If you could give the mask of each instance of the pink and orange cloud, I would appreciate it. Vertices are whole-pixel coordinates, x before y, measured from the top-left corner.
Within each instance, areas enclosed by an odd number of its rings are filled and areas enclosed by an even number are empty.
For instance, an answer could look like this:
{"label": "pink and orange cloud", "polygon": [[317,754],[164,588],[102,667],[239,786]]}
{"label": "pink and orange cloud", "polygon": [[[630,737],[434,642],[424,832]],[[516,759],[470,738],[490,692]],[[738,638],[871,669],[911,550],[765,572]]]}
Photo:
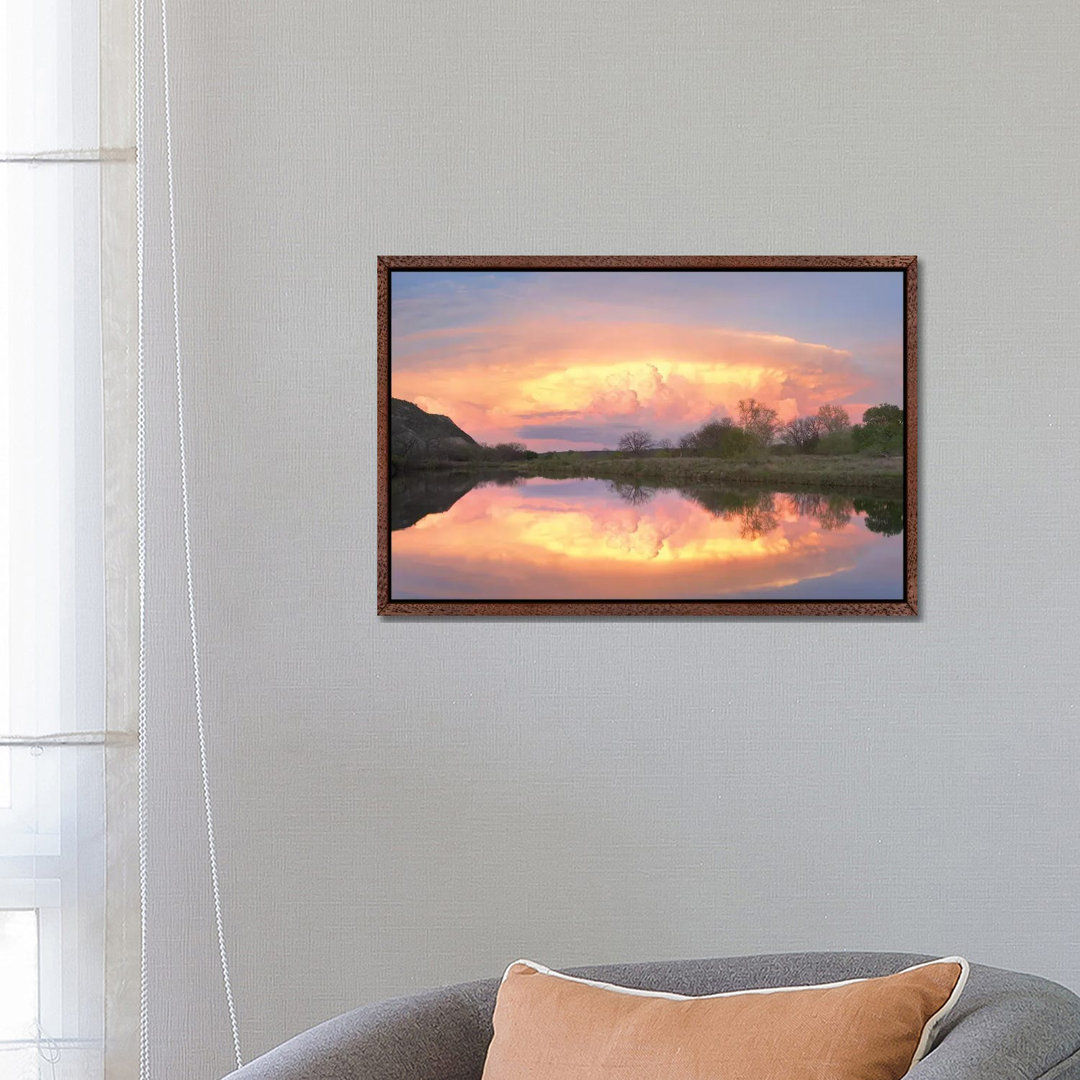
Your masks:
{"label": "pink and orange cloud", "polygon": [[902,370],[901,338],[897,335],[869,343],[825,342],[806,337],[680,317],[658,318],[657,306],[614,310],[568,297],[553,299],[546,294],[531,304],[520,297],[502,309],[465,311],[482,317],[463,323],[446,325],[431,326],[423,317],[422,298],[410,297],[396,305],[391,330],[391,393],[429,411],[446,414],[481,442],[520,441],[537,450],[614,447],[624,431],[642,426],[659,438],[675,439],[710,419],[736,415],[739,399],[753,397],[776,408],[782,420],[814,412],[825,403],[845,404],[855,422],[868,403],[897,399],[897,373]]}

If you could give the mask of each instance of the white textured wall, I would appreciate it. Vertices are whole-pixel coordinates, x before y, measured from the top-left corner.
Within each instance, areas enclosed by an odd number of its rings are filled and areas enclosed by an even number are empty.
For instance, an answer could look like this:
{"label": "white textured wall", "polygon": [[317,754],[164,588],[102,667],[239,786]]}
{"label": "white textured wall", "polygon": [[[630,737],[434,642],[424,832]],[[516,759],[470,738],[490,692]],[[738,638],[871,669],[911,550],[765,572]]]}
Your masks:
{"label": "white textured wall", "polygon": [[[1018,4],[978,0],[802,3],[756,0],[412,2],[190,0],[173,6],[173,70],[193,528],[222,880],[242,1035],[250,1055],[344,1008],[426,985],[496,973],[522,953],[551,964],[813,948],[872,948],[951,952],[1080,985],[1080,862],[1076,416],[1080,412],[1077,98],[1080,9],[1072,0]],[[375,258],[378,253],[914,253],[920,257],[921,611],[919,621],[379,620],[374,616]],[[167,376],[153,387],[152,683],[155,729],[153,1016],[159,1075],[210,1078],[230,1065],[203,857],[194,737],[185,709],[184,625]],[[163,363],[170,335],[159,296],[150,310]]]}

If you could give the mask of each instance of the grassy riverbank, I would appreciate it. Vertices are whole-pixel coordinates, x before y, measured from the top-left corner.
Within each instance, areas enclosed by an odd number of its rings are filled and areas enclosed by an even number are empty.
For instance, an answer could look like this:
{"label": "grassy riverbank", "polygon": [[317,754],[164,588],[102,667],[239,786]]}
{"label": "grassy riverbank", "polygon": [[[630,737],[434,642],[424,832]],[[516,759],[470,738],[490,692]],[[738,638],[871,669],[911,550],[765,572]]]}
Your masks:
{"label": "grassy riverbank", "polygon": [[673,484],[754,484],[774,489],[801,488],[816,490],[853,490],[900,496],[903,491],[902,457],[892,457],[791,455],[739,460],[713,458],[659,457],[635,457],[630,455],[592,456],[565,453],[542,456],[534,460],[491,465],[501,470],[525,476],[562,477],[583,477]]}

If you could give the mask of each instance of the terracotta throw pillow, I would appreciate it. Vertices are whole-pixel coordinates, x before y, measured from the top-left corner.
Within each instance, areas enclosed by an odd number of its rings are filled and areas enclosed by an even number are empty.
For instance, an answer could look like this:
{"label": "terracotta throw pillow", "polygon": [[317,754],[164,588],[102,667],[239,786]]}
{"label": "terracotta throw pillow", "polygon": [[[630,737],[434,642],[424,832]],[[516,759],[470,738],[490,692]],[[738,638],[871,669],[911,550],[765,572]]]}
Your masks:
{"label": "terracotta throw pillow", "polygon": [[563,975],[524,960],[510,965],[499,988],[494,1015],[494,1033],[482,1080],[898,1080],[929,1051],[934,1030],[954,1006],[968,977],[967,961],[954,957],[923,964],[889,976],[816,986],[743,991],[695,998],[623,988]]}

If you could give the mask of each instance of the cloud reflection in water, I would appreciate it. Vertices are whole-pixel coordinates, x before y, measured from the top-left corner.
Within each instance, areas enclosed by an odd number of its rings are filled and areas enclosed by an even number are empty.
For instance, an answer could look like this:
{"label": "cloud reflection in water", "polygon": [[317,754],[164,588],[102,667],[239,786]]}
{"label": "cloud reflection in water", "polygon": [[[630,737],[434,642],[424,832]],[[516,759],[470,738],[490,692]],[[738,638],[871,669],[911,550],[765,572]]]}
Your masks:
{"label": "cloud reflection in water", "polygon": [[444,509],[448,500],[391,535],[391,587],[393,599],[572,599],[734,599],[738,598],[893,599],[902,598],[903,546],[898,504],[833,495],[767,493],[719,488],[664,488],[595,479],[549,479],[534,477],[512,485],[479,484]]}

